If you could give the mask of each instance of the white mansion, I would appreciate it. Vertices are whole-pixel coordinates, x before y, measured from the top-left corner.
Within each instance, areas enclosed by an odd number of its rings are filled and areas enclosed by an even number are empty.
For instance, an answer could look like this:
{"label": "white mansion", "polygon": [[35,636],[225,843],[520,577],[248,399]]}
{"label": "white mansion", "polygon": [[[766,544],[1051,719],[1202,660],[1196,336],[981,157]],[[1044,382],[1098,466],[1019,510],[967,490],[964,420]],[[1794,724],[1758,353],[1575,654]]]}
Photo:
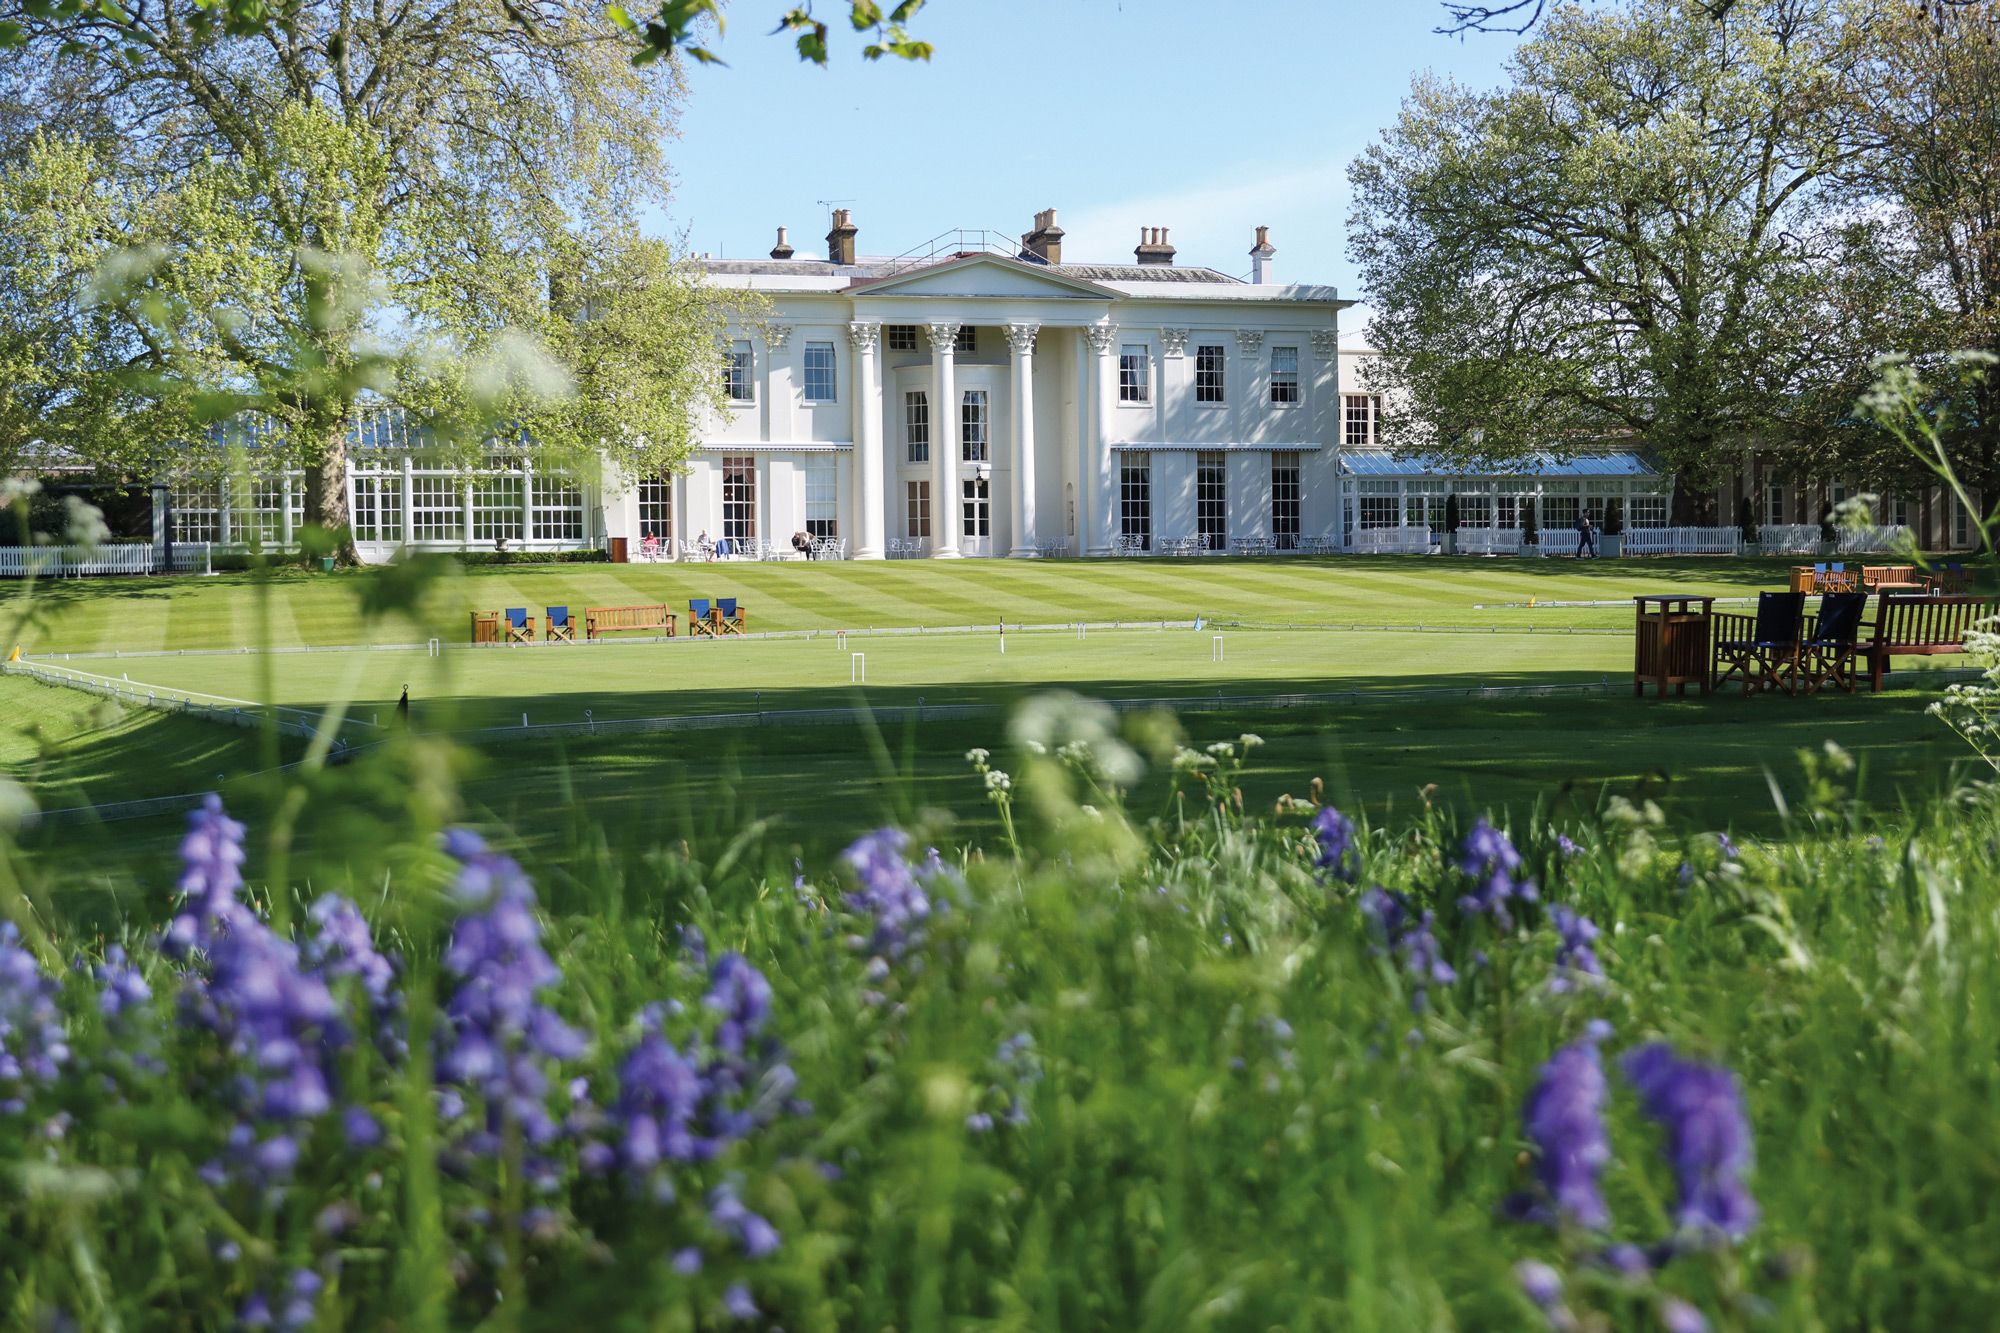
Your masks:
{"label": "white mansion", "polygon": [[[1542,530],[1566,531],[1582,507],[1639,528],[1667,523],[1671,482],[1633,452],[1515,463],[1507,475],[1467,475],[1422,458],[1391,456],[1378,442],[1379,400],[1362,385],[1366,349],[1343,348],[1338,317],[1350,305],[1330,286],[1279,283],[1267,230],[1257,228],[1246,279],[1176,263],[1164,228],[1146,228],[1130,263],[1070,262],[1052,208],[1021,238],[956,231],[899,258],[858,258],[850,213],[835,211],[824,258],[796,256],[781,230],[767,259],[700,259],[710,283],[759,294],[762,321],[730,330],[726,357],[729,411],[701,424],[699,446],[673,476],[583,478],[536,466],[531,451],[495,445],[481,468],[451,468],[427,457],[423,433],[391,411],[365,415],[352,442],[348,484],[357,547],[365,560],[384,560],[399,548],[623,551],[633,557],[790,555],[800,534],[846,557],[967,557],[1425,549],[1456,495],[1461,550],[1508,550],[1530,512]],[[232,483],[207,477],[174,485],[169,528],[176,542],[289,543],[303,516],[302,487],[286,477]]]}

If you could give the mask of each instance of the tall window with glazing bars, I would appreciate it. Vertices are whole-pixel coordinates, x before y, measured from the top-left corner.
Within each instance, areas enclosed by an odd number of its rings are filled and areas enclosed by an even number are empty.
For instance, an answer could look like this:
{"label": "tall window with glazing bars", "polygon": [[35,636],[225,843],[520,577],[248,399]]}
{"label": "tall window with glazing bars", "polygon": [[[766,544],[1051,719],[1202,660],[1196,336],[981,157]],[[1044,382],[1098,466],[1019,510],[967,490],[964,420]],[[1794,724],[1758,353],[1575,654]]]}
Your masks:
{"label": "tall window with glazing bars", "polygon": [[1279,550],[1297,549],[1300,532],[1301,500],[1301,478],[1300,455],[1297,451],[1279,451],[1271,454],[1271,530],[1274,547]]}
{"label": "tall window with glazing bars", "polygon": [[1120,507],[1121,533],[1124,537],[1136,539],[1140,550],[1151,550],[1151,520],[1150,455],[1128,451],[1122,457],[1120,473]]}
{"label": "tall window with glazing bars", "polygon": [[1196,481],[1197,534],[1203,550],[1220,551],[1227,549],[1227,510],[1226,457],[1222,451],[1202,451],[1197,454]]}

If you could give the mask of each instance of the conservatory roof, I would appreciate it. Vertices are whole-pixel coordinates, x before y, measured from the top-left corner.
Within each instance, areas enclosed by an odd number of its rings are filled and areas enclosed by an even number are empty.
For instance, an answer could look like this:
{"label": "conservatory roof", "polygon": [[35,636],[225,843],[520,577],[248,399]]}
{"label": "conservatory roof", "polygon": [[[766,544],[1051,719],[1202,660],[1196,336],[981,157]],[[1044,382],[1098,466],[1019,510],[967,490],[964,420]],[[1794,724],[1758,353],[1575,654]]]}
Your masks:
{"label": "conservatory roof", "polygon": [[1383,477],[1488,475],[1493,476],[1623,478],[1662,476],[1660,470],[1636,452],[1612,452],[1581,455],[1565,459],[1543,453],[1478,470],[1428,454],[1395,455],[1383,449],[1340,453],[1341,469],[1346,475]]}

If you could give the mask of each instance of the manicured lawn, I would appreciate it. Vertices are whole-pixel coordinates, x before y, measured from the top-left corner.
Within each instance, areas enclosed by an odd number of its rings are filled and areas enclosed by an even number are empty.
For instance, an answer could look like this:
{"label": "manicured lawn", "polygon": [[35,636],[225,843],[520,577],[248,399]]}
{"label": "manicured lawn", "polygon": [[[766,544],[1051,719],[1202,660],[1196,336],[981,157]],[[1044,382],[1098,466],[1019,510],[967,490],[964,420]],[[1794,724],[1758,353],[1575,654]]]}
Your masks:
{"label": "manicured lawn", "polygon": [[[1571,624],[1620,625],[1630,614],[1618,608],[1497,609],[1504,602],[1629,599],[1634,593],[1669,590],[1739,596],[1782,584],[1789,560],[1497,560],[1389,557],[1320,559],[1045,562],[996,561],[657,565],[546,565],[472,568],[433,587],[414,623],[397,618],[366,624],[358,613],[359,593],[377,572],[281,573],[273,578],[268,643],[280,647],[469,638],[468,612],[524,605],[540,616],[544,607],[665,603],[684,614],[689,597],[739,596],[756,630],[1040,622],[1186,619],[1317,624]],[[95,580],[36,585],[37,620],[17,636],[30,653],[247,647],[264,643],[250,574],[204,578]],[[0,588],[0,625],[16,619],[22,588]]]}
{"label": "manicured lawn", "polygon": [[[78,691],[47,686],[19,676],[0,676],[0,755],[0,771],[27,787],[44,810],[177,794],[211,787],[260,767],[260,738],[256,732],[180,718],[163,712],[125,707]],[[285,739],[279,752],[282,759],[296,758],[301,743]]]}

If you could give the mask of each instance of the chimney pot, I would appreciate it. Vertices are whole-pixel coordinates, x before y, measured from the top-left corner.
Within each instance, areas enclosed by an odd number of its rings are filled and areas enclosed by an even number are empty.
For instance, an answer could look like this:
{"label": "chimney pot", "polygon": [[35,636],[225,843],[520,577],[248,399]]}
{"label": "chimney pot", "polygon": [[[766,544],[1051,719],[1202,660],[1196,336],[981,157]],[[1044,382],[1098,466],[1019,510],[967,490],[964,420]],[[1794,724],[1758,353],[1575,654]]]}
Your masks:
{"label": "chimney pot", "polygon": [[853,265],[855,261],[855,238],[859,230],[852,224],[850,210],[840,207],[833,212],[833,224],[827,236],[829,262],[838,265]]}
{"label": "chimney pot", "polygon": [[788,228],[780,225],[777,229],[776,244],[769,253],[772,259],[790,259],[795,253],[788,240]]}
{"label": "chimney pot", "polygon": [[1256,227],[1256,241],[1249,253],[1252,260],[1251,279],[1252,284],[1263,284],[1275,282],[1273,259],[1276,252],[1268,237],[1268,226],[1260,225]]}
{"label": "chimney pot", "polygon": [[1137,263],[1144,265],[1172,265],[1176,249],[1168,241],[1168,229],[1164,227],[1141,227],[1141,242],[1134,252]]}
{"label": "chimney pot", "polygon": [[1020,237],[1023,253],[1050,265],[1060,264],[1062,260],[1061,245],[1064,233],[1057,223],[1057,210],[1051,206],[1034,214],[1034,229]]}

